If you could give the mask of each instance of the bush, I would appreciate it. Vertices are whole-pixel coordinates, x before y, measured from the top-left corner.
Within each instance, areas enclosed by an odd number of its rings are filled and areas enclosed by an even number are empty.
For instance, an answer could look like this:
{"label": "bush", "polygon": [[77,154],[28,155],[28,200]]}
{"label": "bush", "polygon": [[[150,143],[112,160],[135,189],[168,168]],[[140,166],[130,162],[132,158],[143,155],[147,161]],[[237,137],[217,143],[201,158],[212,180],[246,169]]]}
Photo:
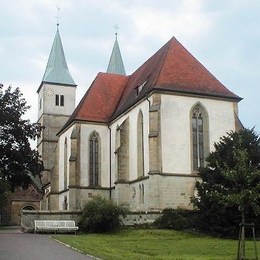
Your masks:
{"label": "bush", "polygon": [[97,196],[90,201],[85,204],[83,211],[82,217],[79,223],[80,229],[85,232],[92,233],[100,233],[112,231],[119,229],[121,224],[120,215],[125,216],[126,210],[121,207],[117,206],[115,203],[110,200],[105,199],[99,196]]}
{"label": "bush", "polygon": [[241,222],[240,215],[237,208],[235,207],[232,208],[222,207],[216,204],[213,204],[209,206],[207,210],[199,210],[198,212],[198,216],[197,227],[201,232],[206,233],[217,236],[224,237],[228,237],[233,238],[238,236],[239,228],[239,223]]}
{"label": "bush", "polygon": [[177,209],[167,208],[162,211],[162,215],[157,219],[155,220],[154,225],[158,228],[181,230],[192,228],[195,216],[193,212],[187,210],[181,209]]}

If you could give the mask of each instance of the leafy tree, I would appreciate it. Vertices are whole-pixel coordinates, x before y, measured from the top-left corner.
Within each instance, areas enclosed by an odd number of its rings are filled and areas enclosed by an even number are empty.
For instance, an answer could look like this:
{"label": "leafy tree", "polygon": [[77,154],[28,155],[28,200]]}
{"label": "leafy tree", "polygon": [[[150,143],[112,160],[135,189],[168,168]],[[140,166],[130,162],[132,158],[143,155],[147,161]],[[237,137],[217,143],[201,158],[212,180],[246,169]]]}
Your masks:
{"label": "leafy tree", "polygon": [[208,163],[206,167],[200,169],[199,174],[202,180],[195,184],[199,195],[192,200],[198,208],[201,214],[201,221],[203,228],[212,232],[216,232],[228,235],[233,235],[237,232],[238,222],[246,223],[246,217],[256,219],[256,215],[260,213],[260,139],[253,129],[244,129],[238,132],[231,132],[220,139],[220,142],[214,144],[216,150],[210,154],[207,159]]}
{"label": "leafy tree", "polygon": [[22,118],[30,107],[22,96],[22,94],[18,88],[12,90],[11,86],[10,86],[4,90],[4,86],[0,83],[0,178],[2,182],[6,182],[9,186],[12,192],[16,187],[21,186],[26,189],[31,182],[31,179],[28,174],[29,173],[39,176],[43,168],[42,162],[39,160],[39,156],[36,150],[31,149],[30,143],[30,139],[35,140],[40,133],[41,129],[40,125],[36,123],[30,123],[30,121]]}

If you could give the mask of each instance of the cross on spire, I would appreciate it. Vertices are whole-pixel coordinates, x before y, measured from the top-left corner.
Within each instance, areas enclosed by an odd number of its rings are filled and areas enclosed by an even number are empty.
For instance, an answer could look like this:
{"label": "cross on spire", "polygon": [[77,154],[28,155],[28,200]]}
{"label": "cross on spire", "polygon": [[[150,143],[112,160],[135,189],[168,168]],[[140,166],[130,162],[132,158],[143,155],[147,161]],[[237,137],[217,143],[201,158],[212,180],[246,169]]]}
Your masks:
{"label": "cross on spire", "polygon": [[57,4],[57,16],[54,17],[57,19],[57,26],[59,26],[59,22],[61,18],[60,13],[60,8]]}
{"label": "cross on spire", "polygon": [[117,38],[119,27],[116,23],[114,26],[116,38]]}

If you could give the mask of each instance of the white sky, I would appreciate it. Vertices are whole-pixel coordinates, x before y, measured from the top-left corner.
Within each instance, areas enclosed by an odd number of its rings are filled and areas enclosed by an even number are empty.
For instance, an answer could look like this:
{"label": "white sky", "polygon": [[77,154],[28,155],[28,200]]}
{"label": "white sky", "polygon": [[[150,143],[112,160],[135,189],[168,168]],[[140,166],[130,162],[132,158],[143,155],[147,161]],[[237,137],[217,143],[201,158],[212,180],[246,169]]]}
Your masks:
{"label": "white sky", "polygon": [[77,85],[77,104],[99,71],[105,72],[108,64],[114,41],[114,25],[119,24],[119,43],[127,74],[131,74],[135,70],[173,36],[174,36],[215,76],[231,91],[244,98],[239,104],[239,115],[244,126],[250,128],[256,126],[256,131],[260,133],[260,41],[260,0],[109,0],[0,0],[0,83],[20,88],[28,102],[32,107],[27,115],[33,123],[37,121],[37,96],[36,92],[41,82],[56,31],[57,4],[60,6],[60,32],[67,62],[73,78]]}

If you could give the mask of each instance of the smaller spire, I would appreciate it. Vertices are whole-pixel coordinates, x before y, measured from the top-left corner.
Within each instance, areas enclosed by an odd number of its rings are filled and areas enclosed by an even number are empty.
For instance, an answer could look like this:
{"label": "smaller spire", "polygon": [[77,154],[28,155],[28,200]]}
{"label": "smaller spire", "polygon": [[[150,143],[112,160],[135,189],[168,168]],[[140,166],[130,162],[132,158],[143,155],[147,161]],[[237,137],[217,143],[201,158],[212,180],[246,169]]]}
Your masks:
{"label": "smaller spire", "polygon": [[115,40],[111,56],[109,62],[107,70],[107,73],[119,74],[120,75],[126,75],[125,69],[124,66],[123,61],[120,50],[117,38],[118,34],[118,29],[120,28],[116,25],[114,26],[115,32]]}

